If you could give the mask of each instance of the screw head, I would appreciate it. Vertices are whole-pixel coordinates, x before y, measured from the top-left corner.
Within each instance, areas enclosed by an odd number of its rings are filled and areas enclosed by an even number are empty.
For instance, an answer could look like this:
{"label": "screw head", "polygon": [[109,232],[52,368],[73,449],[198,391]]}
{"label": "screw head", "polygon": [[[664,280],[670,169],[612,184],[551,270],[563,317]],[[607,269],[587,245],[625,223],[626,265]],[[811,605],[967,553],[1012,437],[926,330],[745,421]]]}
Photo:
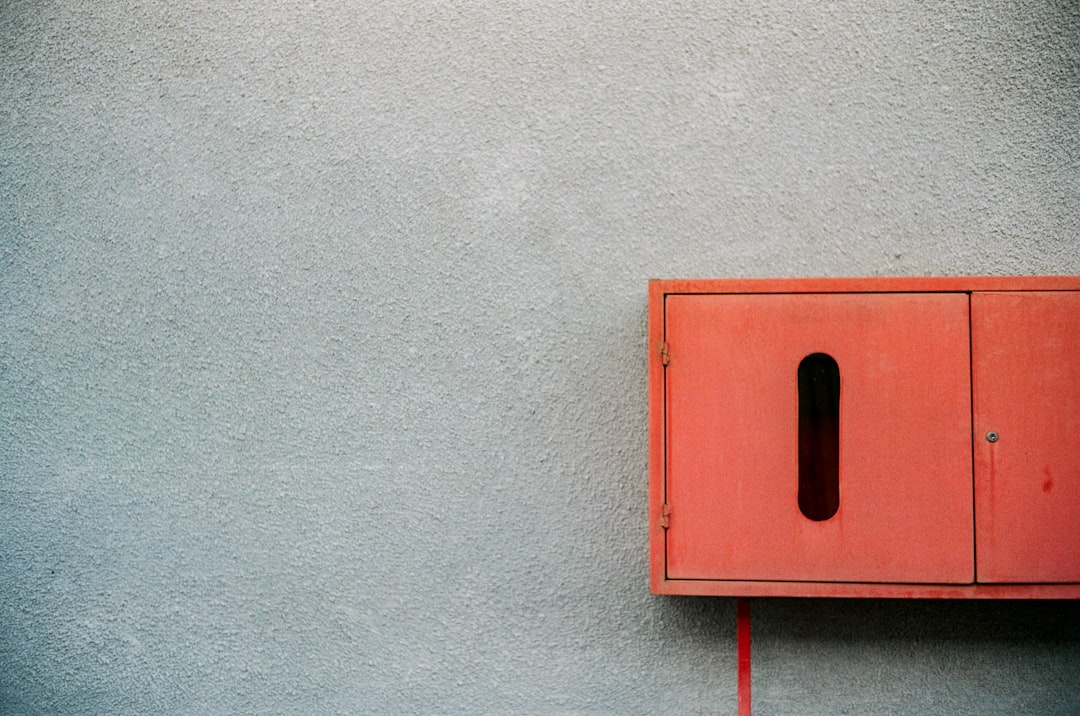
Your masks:
{"label": "screw head", "polygon": [[986,435],[987,441],[993,443],[998,441],[999,437],[998,433],[995,431],[989,431]]}

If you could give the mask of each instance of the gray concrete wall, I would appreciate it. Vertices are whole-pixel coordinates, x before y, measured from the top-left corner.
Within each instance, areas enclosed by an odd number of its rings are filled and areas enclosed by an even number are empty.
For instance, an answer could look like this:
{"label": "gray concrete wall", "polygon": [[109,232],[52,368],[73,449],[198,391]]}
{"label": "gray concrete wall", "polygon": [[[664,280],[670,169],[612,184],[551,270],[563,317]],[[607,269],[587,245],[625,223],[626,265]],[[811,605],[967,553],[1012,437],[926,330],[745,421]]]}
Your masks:
{"label": "gray concrete wall", "polygon": [[[734,603],[725,599],[660,598],[647,594],[645,310],[647,277],[1080,273],[1080,10],[1075,2],[749,2],[623,3],[519,2],[0,2],[0,709],[4,713],[734,713]],[[755,605],[757,714],[1056,714],[1080,712],[1080,609],[1075,604],[761,600]]]}

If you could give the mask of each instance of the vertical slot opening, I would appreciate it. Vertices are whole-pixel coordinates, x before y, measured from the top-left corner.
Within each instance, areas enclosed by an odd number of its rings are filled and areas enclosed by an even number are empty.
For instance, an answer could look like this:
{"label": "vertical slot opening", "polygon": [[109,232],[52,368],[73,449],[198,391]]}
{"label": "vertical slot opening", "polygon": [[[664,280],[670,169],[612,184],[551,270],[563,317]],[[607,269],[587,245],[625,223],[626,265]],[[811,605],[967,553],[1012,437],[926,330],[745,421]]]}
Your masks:
{"label": "vertical slot opening", "polygon": [[811,520],[824,521],[834,516],[839,507],[839,468],[840,374],[837,362],[829,354],[815,353],[805,357],[798,366],[799,429],[798,433],[799,451],[798,506],[803,515]]}

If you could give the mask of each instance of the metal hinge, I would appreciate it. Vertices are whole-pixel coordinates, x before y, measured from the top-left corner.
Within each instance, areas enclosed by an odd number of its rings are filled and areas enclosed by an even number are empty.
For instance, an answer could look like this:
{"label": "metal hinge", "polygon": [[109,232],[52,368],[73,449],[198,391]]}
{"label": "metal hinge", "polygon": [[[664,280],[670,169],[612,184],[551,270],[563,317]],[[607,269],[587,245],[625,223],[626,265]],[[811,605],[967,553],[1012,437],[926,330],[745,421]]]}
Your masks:
{"label": "metal hinge", "polygon": [[671,509],[669,504],[665,503],[662,508],[660,519],[660,524],[661,528],[665,529],[669,529],[669,517],[671,513]]}
{"label": "metal hinge", "polygon": [[666,367],[670,361],[670,352],[668,344],[666,341],[661,341],[659,349],[661,364]]}

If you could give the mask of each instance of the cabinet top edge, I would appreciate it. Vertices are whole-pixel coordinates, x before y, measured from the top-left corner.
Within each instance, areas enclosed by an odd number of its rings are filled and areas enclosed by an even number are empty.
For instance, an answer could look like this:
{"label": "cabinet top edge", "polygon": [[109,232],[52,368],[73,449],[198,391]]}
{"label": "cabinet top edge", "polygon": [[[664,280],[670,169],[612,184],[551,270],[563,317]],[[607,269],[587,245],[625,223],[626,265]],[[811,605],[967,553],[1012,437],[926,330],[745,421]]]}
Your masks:
{"label": "cabinet top edge", "polygon": [[763,278],[741,279],[722,278],[704,279],[649,279],[650,292],[664,294],[720,293],[842,293],[909,292],[1036,291],[1080,291],[1080,276],[1065,275],[1061,276],[978,276],[956,277],[872,277],[850,278]]}

